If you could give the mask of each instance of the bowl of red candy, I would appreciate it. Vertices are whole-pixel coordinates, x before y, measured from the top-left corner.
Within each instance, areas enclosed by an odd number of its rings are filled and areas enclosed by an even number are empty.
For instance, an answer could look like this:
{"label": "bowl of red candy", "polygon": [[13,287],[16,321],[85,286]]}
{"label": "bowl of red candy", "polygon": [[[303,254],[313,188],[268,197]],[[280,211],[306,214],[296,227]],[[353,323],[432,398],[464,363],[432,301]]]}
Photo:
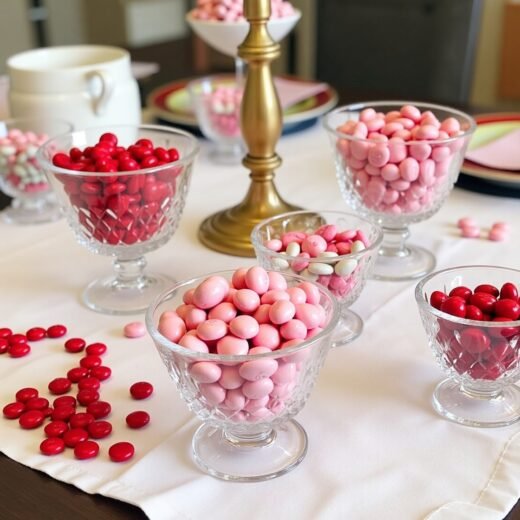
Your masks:
{"label": "bowl of red candy", "polygon": [[15,224],[33,224],[53,221],[61,218],[61,211],[48,180],[36,157],[38,148],[50,137],[72,131],[72,125],[64,121],[45,118],[17,118],[0,122],[0,189],[9,196],[13,198],[9,207],[2,212],[2,219],[7,222]]}
{"label": "bowl of red candy", "polygon": [[160,247],[170,239],[177,228],[184,208],[193,162],[198,150],[197,140],[190,134],[174,128],[149,125],[135,126],[121,126],[93,128],[61,135],[48,141],[40,149],[38,155],[78,242],[93,252],[114,257],[114,274],[91,282],[83,294],[83,300],[92,310],[114,314],[131,314],[144,311],[150,303],[171,281],[167,276],[145,272],[146,261],[143,255]]}
{"label": "bowl of red candy", "polygon": [[440,415],[458,423],[479,427],[491,427],[508,425],[520,420],[520,391],[514,383],[520,378],[519,352],[520,346],[520,270],[491,266],[462,266],[443,270],[429,275],[417,285],[415,295],[423,325],[427,333],[430,345],[439,363],[449,377],[437,386],[433,395],[433,406]]}
{"label": "bowl of red candy", "polygon": [[379,226],[361,217],[346,212],[336,211],[295,211],[282,214],[262,221],[252,231],[251,238],[259,264],[268,269],[300,275],[327,288],[337,300],[340,305],[341,313],[339,322],[333,334],[334,345],[339,346],[350,342],[361,334],[363,327],[363,319],[349,308],[359,297],[372,270],[383,235]]}
{"label": "bowl of red candy", "polygon": [[353,104],[335,109],[325,117],[324,122],[334,153],[337,177],[343,198],[350,207],[378,223],[384,229],[384,238],[374,270],[373,277],[385,280],[408,280],[422,277],[435,269],[435,256],[425,248],[408,244],[409,225],[429,218],[439,210],[449,195],[458,177],[466,148],[476,127],[475,121],[468,115],[452,108],[433,104],[381,101]]}
{"label": "bowl of red candy", "polygon": [[[271,479],[290,471],[302,461],[307,451],[307,437],[304,428],[292,418],[303,408],[332,342],[331,335],[339,316],[337,303],[328,290],[297,275],[268,271],[259,266],[216,273],[178,283],[162,294],[150,307],[146,315],[147,328],[170,375],[188,406],[203,423],[197,430],[192,441],[192,454],[197,465],[208,474],[225,480],[256,481]],[[293,297],[301,292],[305,295],[305,302]]]}

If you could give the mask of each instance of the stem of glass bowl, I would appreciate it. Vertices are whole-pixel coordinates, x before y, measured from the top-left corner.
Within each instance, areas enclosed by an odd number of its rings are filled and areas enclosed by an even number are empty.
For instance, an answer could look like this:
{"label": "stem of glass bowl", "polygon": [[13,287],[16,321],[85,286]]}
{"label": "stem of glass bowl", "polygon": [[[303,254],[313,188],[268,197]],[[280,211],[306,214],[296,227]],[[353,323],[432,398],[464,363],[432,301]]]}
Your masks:
{"label": "stem of glass bowl", "polygon": [[410,237],[409,227],[397,228],[391,228],[383,227],[383,232],[384,234],[382,243],[379,252],[379,256],[394,257],[407,257],[411,252],[405,247],[405,242]]}
{"label": "stem of glass bowl", "polygon": [[116,278],[113,284],[113,288],[117,290],[125,290],[134,289],[141,290],[147,285],[147,281],[144,272],[147,262],[145,258],[142,256],[135,259],[126,259],[124,260],[116,258],[113,263],[114,269],[116,273]]}
{"label": "stem of glass bowl", "polygon": [[228,430],[224,431],[224,436],[227,442],[228,442],[235,447],[242,448],[249,448],[247,449],[269,446],[276,440],[276,433],[275,429],[263,428],[255,433],[248,433],[240,432],[234,433]]}
{"label": "stem of glass bowl", "polygon": [[470,397],[476,399],[487,400],[499,398],[502,394],[502,390],[494,388],[495,389],[485,389],[473,387],[471,384],[465,383],[461,383],[460,388],[461,392]]}

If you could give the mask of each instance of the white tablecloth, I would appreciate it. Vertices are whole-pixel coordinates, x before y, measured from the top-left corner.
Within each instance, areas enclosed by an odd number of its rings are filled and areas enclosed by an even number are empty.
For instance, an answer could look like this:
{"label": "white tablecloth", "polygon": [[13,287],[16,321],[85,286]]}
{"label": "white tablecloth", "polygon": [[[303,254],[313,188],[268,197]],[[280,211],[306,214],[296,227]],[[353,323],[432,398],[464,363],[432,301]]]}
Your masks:
{"label": "white tablecloth", "polygon": [[[0,255],[0,324],[21,332],[32,326],[64,322],[69,328],[69,335],[109,344],[106,361],[113,369],[113,378],[104,385],[102,397],[113,403],[114,434],[101,442],[102,454],[96,460],[75,461],[70,450],[55,458],[44,457],[38,453],[42,431],[21,431],[16,421],[0,420],[0,450],[8,456],[90,493],[98,493],[136,504],[153,520],[209,518],[296,518],[300,520],[321,518],[406,520],[423,519],[501,519],[520,497],[520,426],[480,430],[452,424],[436,415],[430,405],[431,390],[444,377],[428,348],[413,296],[415,283],[389,283],[370,281],[353,308],[365,318],[365,330],[360,339],[348,346],[331,352],[308,402],[298,418],[309,434],[309,452],[303,463],[292,472],[273,481],[255,484],[226,483],[202,474],[190,459],[190,439],[198,424],[180,398],[149,339],[125,340],[121,329],[130,318],[105,316],[88,310],[79,301],[80,292],[87,282],[110,270],[110,259],[92,254],[76,243],[65,222],[22,228],[0,224],[2,247]],[[196,239],[197,227],[206,215],[240,201],[248,186],[248,176],[242,167],[219,167],[209,164],[203,143],[179,230],[168,244],[148,255],[149,268],[182,279],[215,270],[250,265],[253,261],[222,255],[205,249]],[[485,227],[500,219],[514,223],[520,208],[519,200],[479,195],[456,189],[440,212],[428,221],[412,226],[412,240],[435,251],[439,268],[470,263],[497,264],[518,268],[520,255],[520,227],[514,225],[510,240],[502,243],[459,238],[455,226],[457,218],[471,214]],[[319,127],[281,139],[277,149],[285,161],[277,174],[277,187],[288,200],[311,209],[347,209],[337,188],[332,157],[324,131]],[[0,402],[11,402],[15,391],[24,386],[37,386],[44,392],[50,379],[64,374],[78,359],[64,352],[61,339],[34,343],[32,354],[19,360],[0,355]],[[109,463],[106,453],[109,445],[123,439],[136,443],[136,456],[126,464]],[[128,431],[123,421],[127,413],[138,408],[150,411],[152,423],[143,431]],[[127,396],[130,383],[149,379],[156,387],[153,399],[135,402]]]}

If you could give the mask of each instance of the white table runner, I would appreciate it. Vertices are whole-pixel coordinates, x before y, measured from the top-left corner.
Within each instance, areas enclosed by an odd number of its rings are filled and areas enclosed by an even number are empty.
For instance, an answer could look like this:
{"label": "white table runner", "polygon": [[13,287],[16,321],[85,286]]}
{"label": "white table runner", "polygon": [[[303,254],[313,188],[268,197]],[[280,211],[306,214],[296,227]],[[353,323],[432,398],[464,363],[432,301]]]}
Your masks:
{"label": "white table runner", "polygon": [[[226,483],[202,474],[190,460],[190,441],[198,423],[181,400],[149,338],[129,340],[122,337],[122,327],[130,318],[106,316],[89,311],[78,301],[81,290],[92,279],[110,270],[110,259],[94,255],[75,243],[71,230],[64,222],[23,228],[1,224],[2,249],[0,256],[0,325],[22,332],[32,326],[64,323],[70,328],[68,337],[79,336],[90,342],[103,341],[110,347],[105,362],[113,368],[113,378],[103,385],[102,398],[112,402],[114,432],[110,438],[100,441],[102,453],[96,460],[75,461],[70,450],[57,457],[44,457],[37,452],[43,431],[21,431],[16,421],[0,420],[0,450],[10,457],[90,493],[99,493],[140,506],[152,520],[213,518],[293,518],[304,519],[333,518],[404,520],[501,519],[520,497],[520,424],[500,429],[474,429],[453,424],[436,416],[429,403],[434,386],[444,377],[429,350],[413,296],[415,283],[387,283],[371,281],[353,308],[365,318],[365,332],[355,343],[330,353],[306,407],[297,418],[309,434],[309,453],[299,468],[273,481],[255,484]],[[520,266],[520,228],[513,227],[520,210],[519,199],[504,199],[455,190],[442,210],[430,220],[411,227],[413,242],[431,248],[437,256],[438,268],[474,263]],[[170,242],[148,256],[149,268],[182,279],[216,270],[253,264],[252,260],[229,257],[205,249],[196,239],[197,227],[206,215],[240,201],[248,186],[248,176],[242,167],[215,167],[208,162],[203,143],[180,227]],[[323,129],[316,127],[301,134],[284,137],[277,148],[285,161],[277,175],[278,190],[290,201],[311,209],[348,209],[341,198],[335,179],[332,155]],[[62,340],[47,340],[34,344],[30,355],[19,360],[0,355],[1,403],[12,402],[15,391],[24,386],[37,386],[45,396],[48,381],[64,374],[79,359],[63,351]],[[513,229],[510,241],[501,243],[459,238],[455,226],[457,218],[471,214],[484,226],[499,220],[511,221]],[[107,447],[120,440],[135,442],[136,456],[125,465],[108,462]],[[129,431],[123,422],[127,413],[140,408],[151,412],[151,424],[142,431]],[[150,380],[156,388],[153,398],[146,401],[131,401],[128,386],[138,380]]]}

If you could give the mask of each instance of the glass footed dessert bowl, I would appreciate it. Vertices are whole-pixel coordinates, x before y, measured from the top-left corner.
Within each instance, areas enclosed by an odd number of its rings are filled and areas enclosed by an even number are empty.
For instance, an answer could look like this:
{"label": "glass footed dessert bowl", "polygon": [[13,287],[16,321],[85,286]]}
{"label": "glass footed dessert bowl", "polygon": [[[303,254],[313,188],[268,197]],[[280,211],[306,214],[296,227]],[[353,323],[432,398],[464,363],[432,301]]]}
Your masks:
{"label": "glass footed dessert bowl", "polygon": [[188,133],[174,128],[149,125],[122,125],[88,129],[60,135],[46,142],[39,151],[38,158],[52,185],[68,222],[78,242],[94,253],[113,257],[114,274],[95,280],[88,285],[82,295],[84,303],[95,311],[111,314],[133,314],[145,311],[153,299],[173,281],[167,276],[146,272],[145,254],[162,246],[171,238],[178,226],[183,212],[194,159],[198,151],[197,140]]}
{"label": "glass footed dessert bowl", "polygon": [[[147,328],[171,377],[175,382],[182,398],[202,422],[192,439],[192,452],[195,463],[205,472],[217,478],[235,481],[259,481],[275,478],[293,469],[304,459],[307,449],[307,435],[302,426],[292,418],[304,407],[332,342],[331,335],[339,316],[337,302],[327,289],[291,274],[269,273],[269,285],[278,287],[277,291],[304,286],[310,303],[301,308],[306,311],[320,307],[319,320],[322,326],[306,332],[306,338],[285,341],[277,347],[255,346],[258,342],[236,326],[240,320],[255,320],[264,325],[262,343],[267,344],[266,329],[274,330],[263,312],[228,312],[236,303],[239,307],[247,301],[241,299],[249,290],[242,281],[252,272],[266,272],[259,267],[248,269],[215,273],[178,283],[162,294],[150,307],[146,315]],[[223,331],[216,332],[219,327],[215,322],[227,320]],[[208,292],[202,293],[200,287],[211,287]]]}
{"label": "glass footed dessert bowl", "polygon": [[240,126],[240,109],[243,91],[243,86],[234,78],[218,75],[201,78],[190,82],[187,87],[199,126],[204,136],[214,144],[209,154],[210,159],[217,164],[236,164],[240,163],[245,153]]}
{"label": "glass footed dessert bowl", "polygon": [[408,244],[409,225],[428,219],[439,211],[449,195],[458,177],[468,143],[476,127],[475,121],[469,115],[448,107],[424,103],[380,101],[354,104],[337,108],[325,116],[324,125],[329,135],[334,154],[337,180],[345,202],[356,211],[383,227],[384,237],[372,276],[384,280],[408,280],[422,277],[434,269],[436,262],[434,255],[423,247]]}
{"label": "glass footed dessert bowl", "polygon": [[252,231],[251,238],[259,264],[267,269],[296,274],[325,287],[334,295],[340,306],[340,316],[339,323],[332,335],[335,346],[345,345],[358,337],[363,329],[363,319],[349,308],[359,297],[372,270],[383,235],[380,227],[366,219],[346,212],[336,211],[308,211],[304,210],[286,213],[261,221]]}
{"label": "glass footed dessert bowl", "polygon": [[36,157],[37,149],[51,137],[71,131],[72,125],[64,121],[45,118],[16,118],[0,122],[0,189],[13,199],[9,207],[2,212],[2,219],[8,223],[17,224],[36,224],[54,221],[62,217],[61,211],[46,175]]}
{"label": "glass footed dessert bowl", "polygon": [[427,334],[429,344],[438,362],[449,377],[435,387],[432,401],[434,409],[442,416],[452,421],[473,427],[494,427],[510,425],[520,420],[520,390],[515,384],[520,378],[520,304],[517,291],[520,286],[520,270],[489,266],[462,266],[443,270],[429,275],[416,286],[415,296],[423,325]]}

